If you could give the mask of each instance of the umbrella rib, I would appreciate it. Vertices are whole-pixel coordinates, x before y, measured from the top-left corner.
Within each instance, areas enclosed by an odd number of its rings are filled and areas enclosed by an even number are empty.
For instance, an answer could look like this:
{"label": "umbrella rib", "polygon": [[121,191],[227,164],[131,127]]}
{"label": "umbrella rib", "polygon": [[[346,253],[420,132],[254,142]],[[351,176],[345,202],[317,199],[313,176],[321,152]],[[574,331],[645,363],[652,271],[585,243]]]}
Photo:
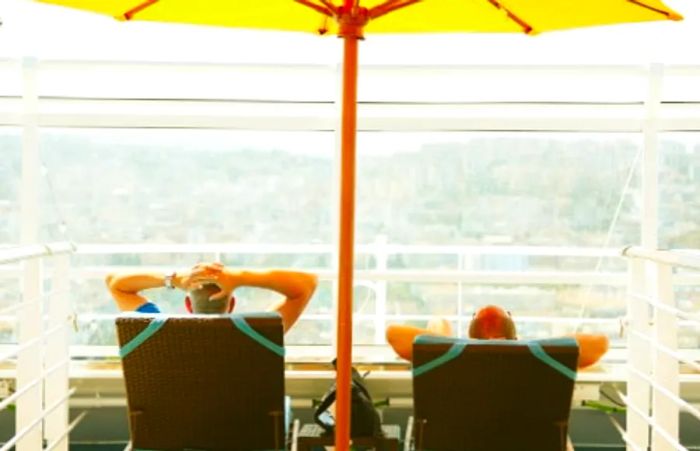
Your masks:
{"label": "umbrella rib", "polygon": [[338,15],[339,11],[338,7],[331,2],[327,0],[317,0],[323,5],[330,11],[335,15]]}
{"label": "umbrella rib", "polygon": [[388,0],[388,1],[370,9],[368,12],[368,16],[372,19],[374,19],[401,8],[417,3],[422,0]]}
{"label": "umbrella rib", "polygon": [[515,22],[522,28],[524,33],[529,34],[535,34],[533,27],[511,11],[497,0],[488,0],[488,2],[498,9],[506,12],[508,18]]}
{"label": "umbrella rib", "polygon": [[322,5],[319,5],[308,0],[294,0],[294,1],[315,10],[320,13],[329,17],[333,17],[334,16],[334,12],[332,10],[328,9]]}
{"label": "umbrella rib", "polygon": [[146,0],[141,3],[127,11],[123,15],[124,20],[132,20],[133,16],[138,13],[152,5],[158,2],[158,0]]}
{"label": "umbrella rib", "polygon": [[667,11],[657,8],[651,6],[646,4],[639,0],[627,0],[631,3],[641,7],[652,11],[666,16],[669,20],[680,20],[683,18],[679,14],[672,12]]}

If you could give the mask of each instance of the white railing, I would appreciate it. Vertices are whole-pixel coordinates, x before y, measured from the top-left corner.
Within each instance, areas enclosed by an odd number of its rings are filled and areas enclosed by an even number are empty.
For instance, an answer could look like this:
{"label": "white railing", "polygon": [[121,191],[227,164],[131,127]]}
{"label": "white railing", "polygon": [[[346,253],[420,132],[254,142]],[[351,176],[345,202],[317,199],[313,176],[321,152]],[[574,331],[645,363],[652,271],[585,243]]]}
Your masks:
{"label": "white railing", "polygon": [[[627,280],[624,271],[601,270],[596,263],[605,258],[620,259],[620,269],[623,263],[618,250],[595,248],[512,246],[437,246],[388,244],[380,238],[375,242],[357,247],[357,257],[372,263],[354,273],[357,283],[374,294],[370,310],[358,311],[356,317],[359,321],[374,322],[375,337],[372,342],[377,345],[385,343],[384,332],[387,322],[428,321],[432,312],[410,312],[392,311],[387,307],[392,301],[388,288],[391,283],[404,282],[419,284],[452,284],[455,288],[455,312],[444,316],[455,324],[458,332],[464,332],[472,314],[466,308],[466,289],[470,286],[525,286],[537,289],[551,289],[559,285],[576,286],[585,291],[593,286],[618,287],[623,290]],[[162,255],[167,262],[167,255],[192,255],[192,263],[199,258],[217,260],[225,259],[226,255],[255,256],[288,254],[331,256],[335,249],[330,245],[283,244],[279,245],[213,243],[209,244],[174,244],[152,245],[133,244],[111,245],[86,244],[78,247],[75,254],[87,257],[130,254],[135,255]],[[618,330],[621,317],[591,317],[581,314],[563,315],[519,312],[516,321],[531,330],[542,328],[555,328],[550,331],[542,329],[542,333],[567,333],[575,328],[585,327],[592,330]],[[582,261],[570,270],[561,270],[554,259],[544,267],[536,265],[526,270],[500,270],[496,267],[483,266],[481,259],[490,256],[513,256],[516,260],[516,266],[531,266],[528,257],[573,257]],[[388,261],[398,255],[418,256],[427,254],[446,257],[451,263],[451,268],[435,269],[398,269],[389,267]],[[71,281],[102,280],[109,271],[135,268],[112,265],[96,266],[84,263],[71,268]],[[115,315],[85,311],[80,313],[81,323],[110,323]],[[679,274],[674,277],[674,284],[700,287],[700,274]],[[311,310],[302,317],[306,321],[333,323],[332,312],[320,312]],[[319,275],[322,280],[333,282],[337,273],[331,269],[307,268]],[[17,278],[20,274],[19,267],[0,268],[0,278]],[[171,271],[173,267],[164,263],[159,266],[137,265],[138,269],[158,271]],[[624,298],[620,292],[620,316],[624,315]],[[0,308],[0,321],[9,313]]]}
{"label": "white railing", "polygon": [[700,252],[651,250],[639,247],[632,247],[624,250],[623,255],[629,258],[629,277],[627,343],[629,355],[628,364],[627,393],[623,398],[627,405],[627,429],[622,436],[629,450],[645,449],[660,450],[687,450],[679,441],[679,421],[681,409],[700,419],[700,410],[680,397],[680,363],[700,372],[700,365],[678,350],[678,328],[682,323],[700,326],[700,317],[675,308],[673,270],[677,268],[700,270]]}
{"label": "white railing", "polygon": [[[85,277],[104,277],[104,268],[69,268],[69,257],[74,251],[73,245],[11,247],[0,249],[0,264],[15,264],[0,268],[12,277],[21,277],[22,294],[20,302],[0,309],[0,315],[16,314],[20,325],[17,347],[0,349],[0,361],[17,357],[16,389],[13,394],[0,401],[0,411],[14,402],[17,406],[17,423],[15,435],[0,445],[0,451],[47,449],[67,449],[68,435],[82,417],[68,424],[68,370],[69,355],[66,326],[71,314],[68,298],[69,281]],[[629,258],[627,327],[628,363],[627,393],[622,398],[628,404],[626,429],[616,425],[629,449],[685,450],[678,437],[680,409],[700,418],[700,411],[680,396],[679,363],[700,372],[700,365],[677,347],[678,326],[700,325],[700,316],[677,309],[673,300],[673,286],[679,283],[699,285],[694,273],[672,274],[672,267],[700,268],[700,255],[691,252],[645,251],[639,248],[628,248],[622,254]],[[361,247],[361,252],[375,257],[374,269],[358,271],[358,282],[370,282],[378,297],[382,293],[386,303],[386,283],[395,280],[454,282],[458,284],[556,284],[566,280],[570,283],[622,286],[626,277],[624,273],[572,272],[547,272],[546,276],[520,271],[492,273],[467,269],[469,257],[479,255],[564,255],[590,258],[615,257],[616,253],[603,249],[509,248],[504,246],[482,247],[393,246],[379,243]],[[277,253],[331,253],[331,246],[291,246],[283,249],[263,246],[209,245],[141,246],[95,246],[80,246],[78,254],[106,255],[122,253],[201,254],[206,251],[214,258],[226,253]],[[458,268],[452,271],[394,270],[386,268],[387,256],[398,254],[429,254],[452,254],[457,256]],[[600,323],[610,326],[618,323],[619,318],[520,317],[521,322],[549,322],[563,324]],[[423,319],[429,315],[392,315],[385,313],[378,320],[372,312],[362,315],[365,319],[378,321]],[[45,264],[51,262],[51,292],[45,292],[43,287]],[[333,321],[328,315],[310,314],[308,320]],[[111,316],[86,313],[98,320]],[[460,314],[449,317],[455,321],[465,320]],[[329,270],[324,276],[332,280],[334,272]],[[50,301],[44,311],[45,300]]]}
{"label": "white railing", "polygon": [[[4,308],[2,312],[15,314],[17,319],[16,344],[2,346],[4,350],[0,355],[0,364],[15,358],[15,377],[14,392],[0,400],[0,411],[14,404],[16,409],[15,434],[10,438],[0,437],[0,451],[68,450],[68,434],[80,419],[68,424],[68,400],[75,389],[69,389],[69,335],[71,311],[68,293],[70,281],[70,256],[74,251],[74,245],[67,243],[46,245],[27,245],[0,248],[0,265],[13,264],[20,265],[21,282],[16,304]],[[45,272],[51,270],[51,291],[45,291]]]}
{"label": "white railing", "polygon": [[[384,332],[388,322],[427,321],[431,318],[431,312],[411,314],[401,313],[389,314],[387,306],[390,302],[388,287],[392,282],[408,282],[420,284],[453,284],[456,288],[456,315],[442,315],[457,325],[455,330],[461,334],[466,328],[473,312],[464,310],[465,287],[480,285],[551,287],[559,285],[586,286],[611,286],[624,287],[626,280],[624,272],[602,271],[594,269],[596,261],[605,258],[620,258],[618,250],[607,248],[508,246],[402,245],[388,243],[381,235],[372,243],[356,246],[357,261],[366,258],[373,263],[366,268],[355,270],[356,285],[365,287],[374,294],[374,307],[372,311],[356,312],[355,319],[373,321],[375,334],[373,344],[385,344]],[[81,244],[77,250],[78,255],[108,255],[131,254],[135,255],[156,254],[164,255],[173,254],[220,260],[225,254],[238,255],[333,255],[334,247],[329,244],[302,245],[296,244],[221,244],[117,244],[113,245]],[[481,268],[480,259],[488,256],[505,256],[524,259],[531,257],[571,257],[591,260],[590,270],[559,270],[555,268],[543,270],[498,270]],[[396,269],[388,267],[390,258],[398,256],[418,256],[426,254],[447,257],[453,260],[452,268],[432,269]],[[571,327],[585,323],[600,325],[619,322],[619,318],[595,318],[519,315],[517,321],[523,323],[560,324]],[[101,279],[110,271],[119,270],[117,266],[78,266],[73,268],[74,280]],[[302,317],[306,321],[319,321],[332,322],[334,316],[330,312],[326,314],[308,312]],[[114,315],[81,313],[82,321],[113,321]],[[310,268],[323,280],[334,281],[338,273],[330,268],[319,269]],[[148,267],[155,271],[170,271],[173,267]],[[683,282],[700,284],[700,278]]]}

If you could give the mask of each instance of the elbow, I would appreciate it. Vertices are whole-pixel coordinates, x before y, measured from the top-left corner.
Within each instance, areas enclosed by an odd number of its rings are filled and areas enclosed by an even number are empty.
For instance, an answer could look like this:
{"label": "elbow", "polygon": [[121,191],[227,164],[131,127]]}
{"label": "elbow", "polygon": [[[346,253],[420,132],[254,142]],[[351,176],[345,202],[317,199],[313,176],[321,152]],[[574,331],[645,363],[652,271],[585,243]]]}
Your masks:
{"label": "elbow", "polygon": [[107,289],[112,293],[115,289],[115,281],[116,277],[114,273],[108,273],[105,278],[105,282]]}
{"label": "elbow", "polygon": [[579,349],[578,368],[586,368],[598,362],[609,349],[609,341],[607,337],[603,335],[588,335],[590,336],[577,337],[579,342]]}
{"label": "elbow", "polygon": [[307,303],[313,295],[318,285],[318,277],[316,274],[306,273],[304,276],[303,282],[299,284],[302,291],[300,297],[305,300],[305,303]]}
{"label": "elbow", "polygon": [[309,297],[311,297],[315,291],[318,285],[318,276],[315,274],[309,274],[309,278],[308,285],[307,290],[308,288]]}
{"label": "elbow", "polygon": [[123,292],[119,287],[119,278],[116,273],[109,273],[105,278],[105,283],[108,290],[111,294],[114,299],[119,303],[119,300]]}
{"label": "elbow", "polygon": [[385,337],[387,341],[390,345],[393,345],[394,339],[397,333],[398,326],[394,324],[389,324],[386,329],[385,333]]}
{"label": "elbow", "polygon": [[413,344],[411,340],[407,340],[404,334],[404,328],[399,325],[391,324],[387,327],[385,336],[387,342],[394,351],[399,357],[408,361],[412,361],[412,348]]}

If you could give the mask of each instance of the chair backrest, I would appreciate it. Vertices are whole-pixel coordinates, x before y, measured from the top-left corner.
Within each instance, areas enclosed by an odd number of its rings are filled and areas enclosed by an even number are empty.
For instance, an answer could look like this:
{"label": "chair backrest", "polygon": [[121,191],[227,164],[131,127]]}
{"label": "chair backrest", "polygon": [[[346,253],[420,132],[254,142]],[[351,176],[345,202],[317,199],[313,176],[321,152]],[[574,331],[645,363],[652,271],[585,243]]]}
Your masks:
{"label": "chair backrest", "polygon": [[281,318],[277,313],[244,315],[191,315],[185,316],[145,315],[129,315],[118,317],[116,322],[128,402],[129,423],[133,448],[153,450],[263,450],[284,449],[284,354]]}
{"label": "chair backrest", "polygon": [[505,340],[470,340],[420,336],[413,343],[414,448],[421,450],[460,451],[507,451],[517,450],[562,451],[566,449],[568,421],[576,375],[578,347],[574,338],[523,341]]}

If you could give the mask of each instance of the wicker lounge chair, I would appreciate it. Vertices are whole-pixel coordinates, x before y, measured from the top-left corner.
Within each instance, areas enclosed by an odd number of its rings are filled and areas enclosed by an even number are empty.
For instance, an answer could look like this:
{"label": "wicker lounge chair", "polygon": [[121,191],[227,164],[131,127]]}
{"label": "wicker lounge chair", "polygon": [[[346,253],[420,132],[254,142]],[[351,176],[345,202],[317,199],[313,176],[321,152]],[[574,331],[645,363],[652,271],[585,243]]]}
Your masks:
{"label": "wicker lounge chair", "polygon": [[199,315],[177,316],[153,315],[126,315],[116,319],[127,397],[132,448],[142,450],[283,450],[285,430],[283,333],[280,316],[276,313],[246,315]]}
{"label": "wicker lounge chair", "polygon": [[578,348],[575,340],[570,338],[524,341],[502,340],[469,340],[419,336],[414,343],[413,358],[414,419],[407,429],[407,443],[412,441],[415,449],[437,451],[564,451],[567,445],[567,430],[575,379]]}

